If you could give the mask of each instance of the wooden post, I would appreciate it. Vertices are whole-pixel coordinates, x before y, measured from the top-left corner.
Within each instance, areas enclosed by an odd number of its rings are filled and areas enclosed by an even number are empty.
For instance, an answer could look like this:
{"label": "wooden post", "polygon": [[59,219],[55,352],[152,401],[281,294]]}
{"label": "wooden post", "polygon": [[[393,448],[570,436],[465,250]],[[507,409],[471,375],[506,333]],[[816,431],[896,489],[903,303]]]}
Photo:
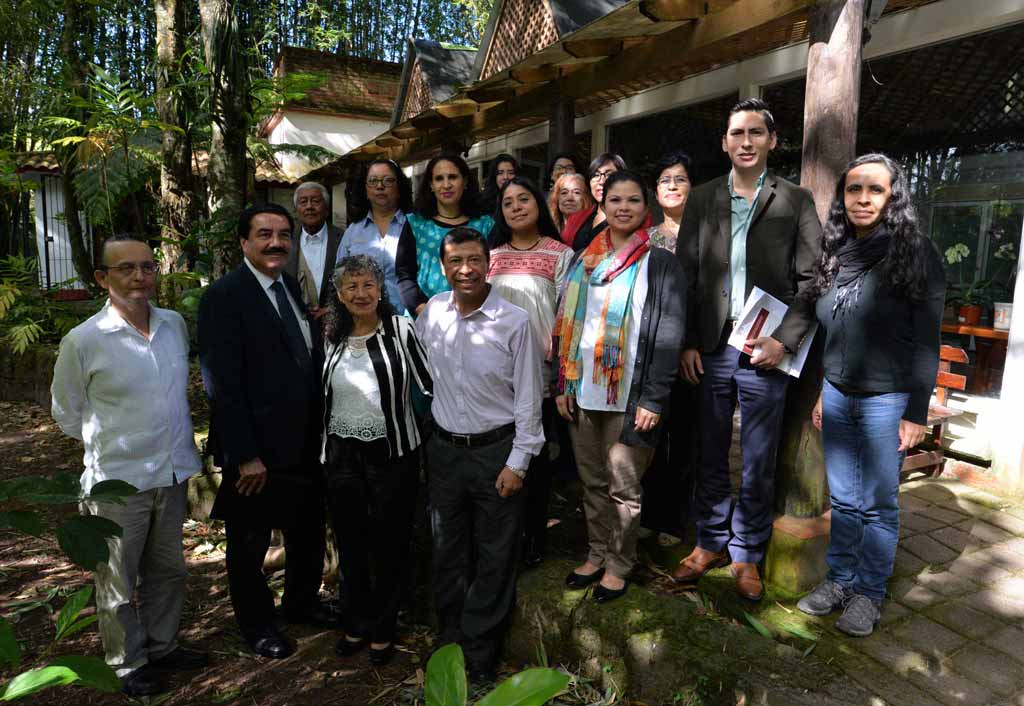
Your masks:
{"label": "wooden post", "polygon": [[548,164],[552,163],[556,154],[573,151],[575,144],[575,113],[573,100],[567,99],[558,101],[552,104],[551,112],[549,120],[549,137],[547,153]]}
{"label": "wooden post", "polygon": [[[833,198],[838,177],[855,154],[862,54],[864,0],[819,0],[812,13],[806,83],[801,184],[812,192],[819,216],[824,222]],[[795,592],[807,590],[821,579],[825,571],[824,556],[828,538],[828,496],[820,434],[810,422],[810,414],[820,391],[822,340],[816,340],[801,378],[789,387],[776,474],[776,510],[782,514],[776,522],[766,562],[766,575],[770,582]]]}

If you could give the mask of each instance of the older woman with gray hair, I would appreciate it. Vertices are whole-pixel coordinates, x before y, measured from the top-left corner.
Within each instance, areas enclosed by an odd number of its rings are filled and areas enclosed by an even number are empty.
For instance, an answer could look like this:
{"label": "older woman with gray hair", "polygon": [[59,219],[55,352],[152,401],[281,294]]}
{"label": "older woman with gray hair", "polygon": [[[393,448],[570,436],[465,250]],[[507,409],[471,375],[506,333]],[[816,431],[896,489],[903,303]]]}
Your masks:
{"label": "older woman with gray hair", "polygon": [[330,511],[338,543],[339,561],[349,602],[344,635],[337,643],[336,653],[348,657],[368,646],[371,663],[386,664],[394,655],[397,617],[407,564],[418,476],[418,449],[421,439],[411,399],[411,382],[430,395],[432,385],[424,351],[415,334],[412,320],[397,315],[388,297],[383,269],[366,254],[344,257],[333,272],[332,282],[336,294],[330,298],[324,323],[325,355],[323,382],[325,397],[321,460],[325,467]]}

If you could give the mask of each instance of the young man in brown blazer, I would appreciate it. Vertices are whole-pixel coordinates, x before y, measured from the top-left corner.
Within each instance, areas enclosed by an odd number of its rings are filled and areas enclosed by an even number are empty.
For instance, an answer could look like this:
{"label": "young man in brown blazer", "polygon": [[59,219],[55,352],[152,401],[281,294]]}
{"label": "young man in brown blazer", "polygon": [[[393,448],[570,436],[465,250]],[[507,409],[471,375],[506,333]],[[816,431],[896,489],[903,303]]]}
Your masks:
{"label": "young man in brown blazer", "polygon": [[[748,98],[731,110],[722,146],[732,162],[731,172],[692,191],[680,227],[678,252],[689,284],[686,340],[679,367],[686,382],[702,385],[703,432],[694,510],[698,534],[697,546],[672,573],[678,584],[693,584],[711,568],[731,563],[739,595],[757,601],[764,595],[758,568],[771,532],[776,455],[789,376],[774,369],[787,351],[796,351],[814,316],[809,290],[821,249],[821,227],[811,193],[767,171],[767,155],[778,144],[774,120],[765,102]],[[748,341],[760,351],[751,356],[726,345],[748,295],[755,285],[789,305],[785,318],[773,334]],[[734,410],[738,401],[740,407],[743,468],[739,498],[733,503],[729,464]]]}

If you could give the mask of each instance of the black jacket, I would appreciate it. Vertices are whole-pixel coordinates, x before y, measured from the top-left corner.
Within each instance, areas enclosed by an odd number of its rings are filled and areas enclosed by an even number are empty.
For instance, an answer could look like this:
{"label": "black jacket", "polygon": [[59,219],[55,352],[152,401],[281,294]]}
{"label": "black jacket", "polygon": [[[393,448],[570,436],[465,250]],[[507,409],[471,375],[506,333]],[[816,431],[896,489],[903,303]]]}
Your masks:
{"label": "black jacket", "polygon": [[[810,192],[774,175],[769,170],[759,195],[747,234],[746,260],[747,269],[745,298],[755,285],[789,305],[789,310],[772,336],[792,351],[796,351],[814,318],[811,287],[821,252],[821,225]],[[727,174],[696,188],[688,199],[679,231],[677,250],[688,284],[686,347],[712,352],[719,344],[729,311],[729,285],[732,236],[731,205]]]}
{"label": "black jacket", "polygon": [[[626,406],[620,442],[629,446],[653,448],[657,446],[670,414],[669,403],[673,384],[676,379],[686,323],[686,283],[685,276],[674,254],[661,248],[651,248],[647,265],[648,287],[641,320],[633,375]],[[651,431],[640,433],[635,430],[635,419],[638,406],[661,415],[659,423]],[[569,269],[574,269],[581,253],[576,257]],[[559,350],[557,339],[553,350]]]}
{"label": "black jacket", "polygon": [[[238,509],[268,513],[273,498],[274,514],[285,515],[319,479],[320,469],[315,460],[319,433],[320,392],[318,382],[323,360],[316,326],[310,326],[313,342],[311,364],[301,365],[288,349],[283,321],[245,263],[212,284],[201,299],[198,317],[199,351],[204,383],[211,405],[212,417],[208,447],[224,474],[212,515],[225,520]],[[268,485],[258,496],[240,497],[235,490],[239,465],[258,457],[268,469]],[[297,282],[286,273],[281,275],[293,299],[303,308]]]}

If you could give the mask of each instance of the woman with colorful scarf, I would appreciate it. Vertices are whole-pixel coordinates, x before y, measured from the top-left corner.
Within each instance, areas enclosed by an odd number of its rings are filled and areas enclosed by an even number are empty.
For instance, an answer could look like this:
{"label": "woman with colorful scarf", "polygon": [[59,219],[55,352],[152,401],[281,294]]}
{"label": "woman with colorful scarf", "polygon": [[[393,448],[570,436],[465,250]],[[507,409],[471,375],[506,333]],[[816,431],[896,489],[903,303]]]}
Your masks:
{"label": "woman with colorful scarf", "polygon": [[879,621],[881,605],[894,564],[899,534],[898,484],[903,455],[925,438],[930,398],[938,370],[941,321],[946,290],[943,263],[933,243],[919,230],[904,170],[883,154],[868,154],[854,160],[839,179],[823,234],[823,250],[815,282],[817,316],[825,335],[823,391],[812,413],[812,422],[821,430],[832,510],[827,578],[797,604],[802,611],[821,616],[843,608],[835,628],[852,636],[869,636]]}
{"label": "woman with colorful scarf", "polygon": [[648,195],[639,176],[620,170],[607,178],[601,206],[609,224],[573,261],[555,325],[555,348],[558,356],[560,393],[556,399],[559,414],[568,420],[582,483],[590,551],[585,562],[566,577],[567,586],[580,589],[599,581],[593,596],[601,603],[620,597],[627,590],[627,580],[635,562],[641,502],[641,481],[665,425],[672,385],[675,379],[685,325],[685,281],[679,262],[667,249],[649,247],[644,223],[648,215]]}

